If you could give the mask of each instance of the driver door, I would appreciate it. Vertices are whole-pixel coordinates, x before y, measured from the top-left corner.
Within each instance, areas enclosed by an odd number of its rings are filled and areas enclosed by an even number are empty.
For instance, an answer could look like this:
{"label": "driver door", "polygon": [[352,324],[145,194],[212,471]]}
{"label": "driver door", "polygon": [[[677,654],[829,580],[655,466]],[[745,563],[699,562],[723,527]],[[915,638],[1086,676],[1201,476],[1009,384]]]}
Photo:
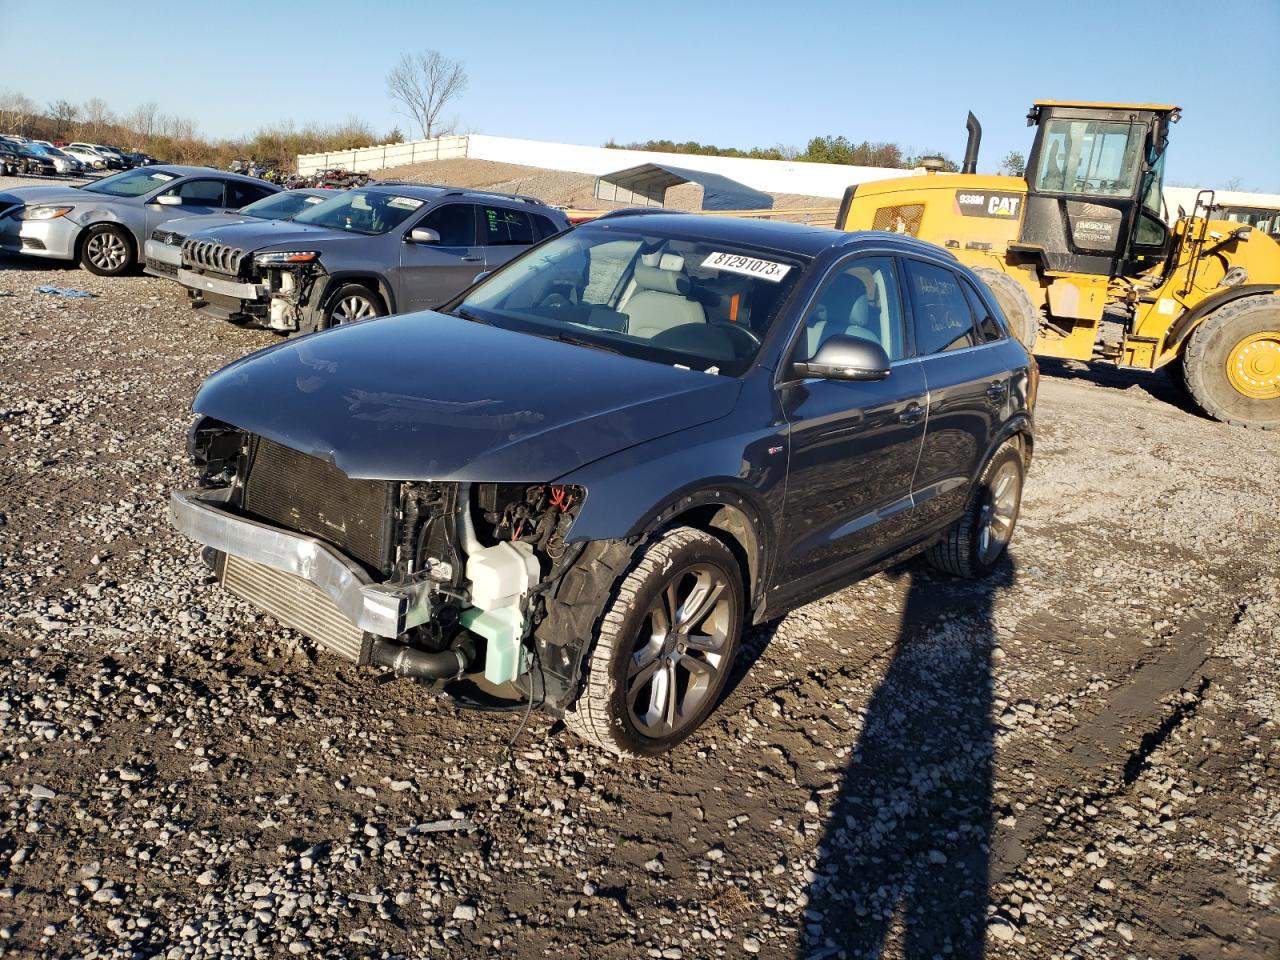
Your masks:
{"label": "driver door", "polygon": [[[470,285],[476,275],[485,269],[483,250],[476,242],[476,217],[474,205],[469,203],[448,203],[434,208],[404,232],[404,241],[401,245],[401,258],[397,302],[400,312],[434,309]],[[438,244],[417,244],[408,238],[413,228],[426,228],[436,231],[441,239]]]}

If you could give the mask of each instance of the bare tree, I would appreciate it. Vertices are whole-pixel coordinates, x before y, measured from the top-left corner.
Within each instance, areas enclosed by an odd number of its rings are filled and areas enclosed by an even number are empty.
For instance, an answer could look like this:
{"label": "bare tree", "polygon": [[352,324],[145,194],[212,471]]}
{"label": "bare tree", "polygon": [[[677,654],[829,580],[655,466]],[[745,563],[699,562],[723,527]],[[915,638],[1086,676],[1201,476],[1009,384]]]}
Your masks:
{"label": "bare tree", "polygon": [[50,103],[47,109],[50,116],[55,122],[56,135],[60,140],[67,136],[69,125],[75,121],[78,115],[78,110],[75,105],[63,98]]}
{"label": "bare tree", "polygon": [[6,92],[0,93],[0,132],[26,135],[36,115],[36,106],[30,98],[22,93]]}
{"label": "bare tree", "polygon": [[159,114],[157,102],[149,101],[141,104],[125,120],[125,126],[138,137],[145,139],[149,139],[156,135]]}
{"label": "bare tree", "polygon": [[101,98],[96,97],[88,100],[81,107],[85,125],[89,128],[89,136],[96,140],[100,137],[103,130],[115,121],[115,116],[106,101]]}
{"label": "bare tree", "polygon": [[387,91],[390,98],[401,105],[420,128],[423,137],[428,139],[448,132],[449,126],[441,128],[439,120],[443,107],[465,91],[468,80],[463,64],[445,56],[436,50],[426,50],[416,54],[404,54],[387,76]]}

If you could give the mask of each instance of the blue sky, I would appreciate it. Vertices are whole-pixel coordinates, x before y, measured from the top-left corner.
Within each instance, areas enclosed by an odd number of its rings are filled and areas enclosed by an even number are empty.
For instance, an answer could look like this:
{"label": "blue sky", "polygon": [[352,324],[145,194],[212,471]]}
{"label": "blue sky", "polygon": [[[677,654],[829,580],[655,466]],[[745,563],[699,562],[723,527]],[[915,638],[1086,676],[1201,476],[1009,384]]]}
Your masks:
{"label": "blue sky", "polygon": [[1054,4],[897,0],[882,2],[608,2],[341,2],[97,3],[0,0],[0,89],[20,90],[39,102],[100,96],[121,113],[154,99],[164,112],[191,117],[207,136],[234,136],[283,118],[302,123],[360,116],[380,131],[409,122],[395,113],[385,94],[384,75],[401,53],[432,47],[464,62],[472,82],[453,109],[465,131],[593,144],[663,137],[739,146],[805,143],[813,135],[835,134],[963,155],[965,111],[972,109],[985,126],[980,170],[991,171],[1009,150],[1027,151],[1031,136],[1022,119],[1033,98],[1173,102],[1185,108],[1169,154],[1170,182],[1280,192],[1280,0],[1136,3],[1083,0]]}

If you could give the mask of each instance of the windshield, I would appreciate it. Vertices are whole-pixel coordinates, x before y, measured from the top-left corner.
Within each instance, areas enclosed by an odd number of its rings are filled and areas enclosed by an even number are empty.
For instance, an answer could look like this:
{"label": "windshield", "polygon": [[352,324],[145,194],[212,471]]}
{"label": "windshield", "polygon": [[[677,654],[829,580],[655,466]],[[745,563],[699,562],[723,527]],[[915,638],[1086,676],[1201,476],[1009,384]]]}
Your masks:
{"label": "windshield", "polygon": [[104,178],[80,188],[84,191],[118,197],[137,197],[151,192],[177,179],[177,175],[160,171],[130,170]]}
{"label": "windshield", "polygon": [[604,226],[567,233],[538,247],[471,291],[455,308],[455,314],[508,329],[595,346],[644,359],[735,376],[746,371],[805,265],[801,260],[715,241],[700,241]]}
{"label": "windshield", "polygon": [[420,199],[381,192],[356,190],[338,195],[297,215],[293,222],[370,235],[382,234],[397,226],[426,202]]}
{"label": "windshield", "polygon": [[282,191],[240,208],[238,213],[252,217],[266,220],[294,218],[300,211],[327,202],[326,198],[290,191]]}
{"label": "windshield", "polygon": [[1036,185],[1037,191],[1084,195],[1127,197],[1133,195],[1147,129],[1145,124],[1122,122],[1064,119],[1051,119],[1044,127]]}

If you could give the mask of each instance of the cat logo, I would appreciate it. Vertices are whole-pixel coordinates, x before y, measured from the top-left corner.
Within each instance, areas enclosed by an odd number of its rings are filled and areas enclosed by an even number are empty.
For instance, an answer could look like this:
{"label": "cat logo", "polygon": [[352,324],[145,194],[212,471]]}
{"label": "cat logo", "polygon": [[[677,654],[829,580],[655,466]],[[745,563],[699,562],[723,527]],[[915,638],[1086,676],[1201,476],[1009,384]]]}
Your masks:
{"label": "cat logo", "polygon": [[970,216],[1005,219],[1015,219],[1020,215],[1022,195],[1016,193],[998,192],[985,192],[957,191],[956,198],[957,212],[964,216]]}

